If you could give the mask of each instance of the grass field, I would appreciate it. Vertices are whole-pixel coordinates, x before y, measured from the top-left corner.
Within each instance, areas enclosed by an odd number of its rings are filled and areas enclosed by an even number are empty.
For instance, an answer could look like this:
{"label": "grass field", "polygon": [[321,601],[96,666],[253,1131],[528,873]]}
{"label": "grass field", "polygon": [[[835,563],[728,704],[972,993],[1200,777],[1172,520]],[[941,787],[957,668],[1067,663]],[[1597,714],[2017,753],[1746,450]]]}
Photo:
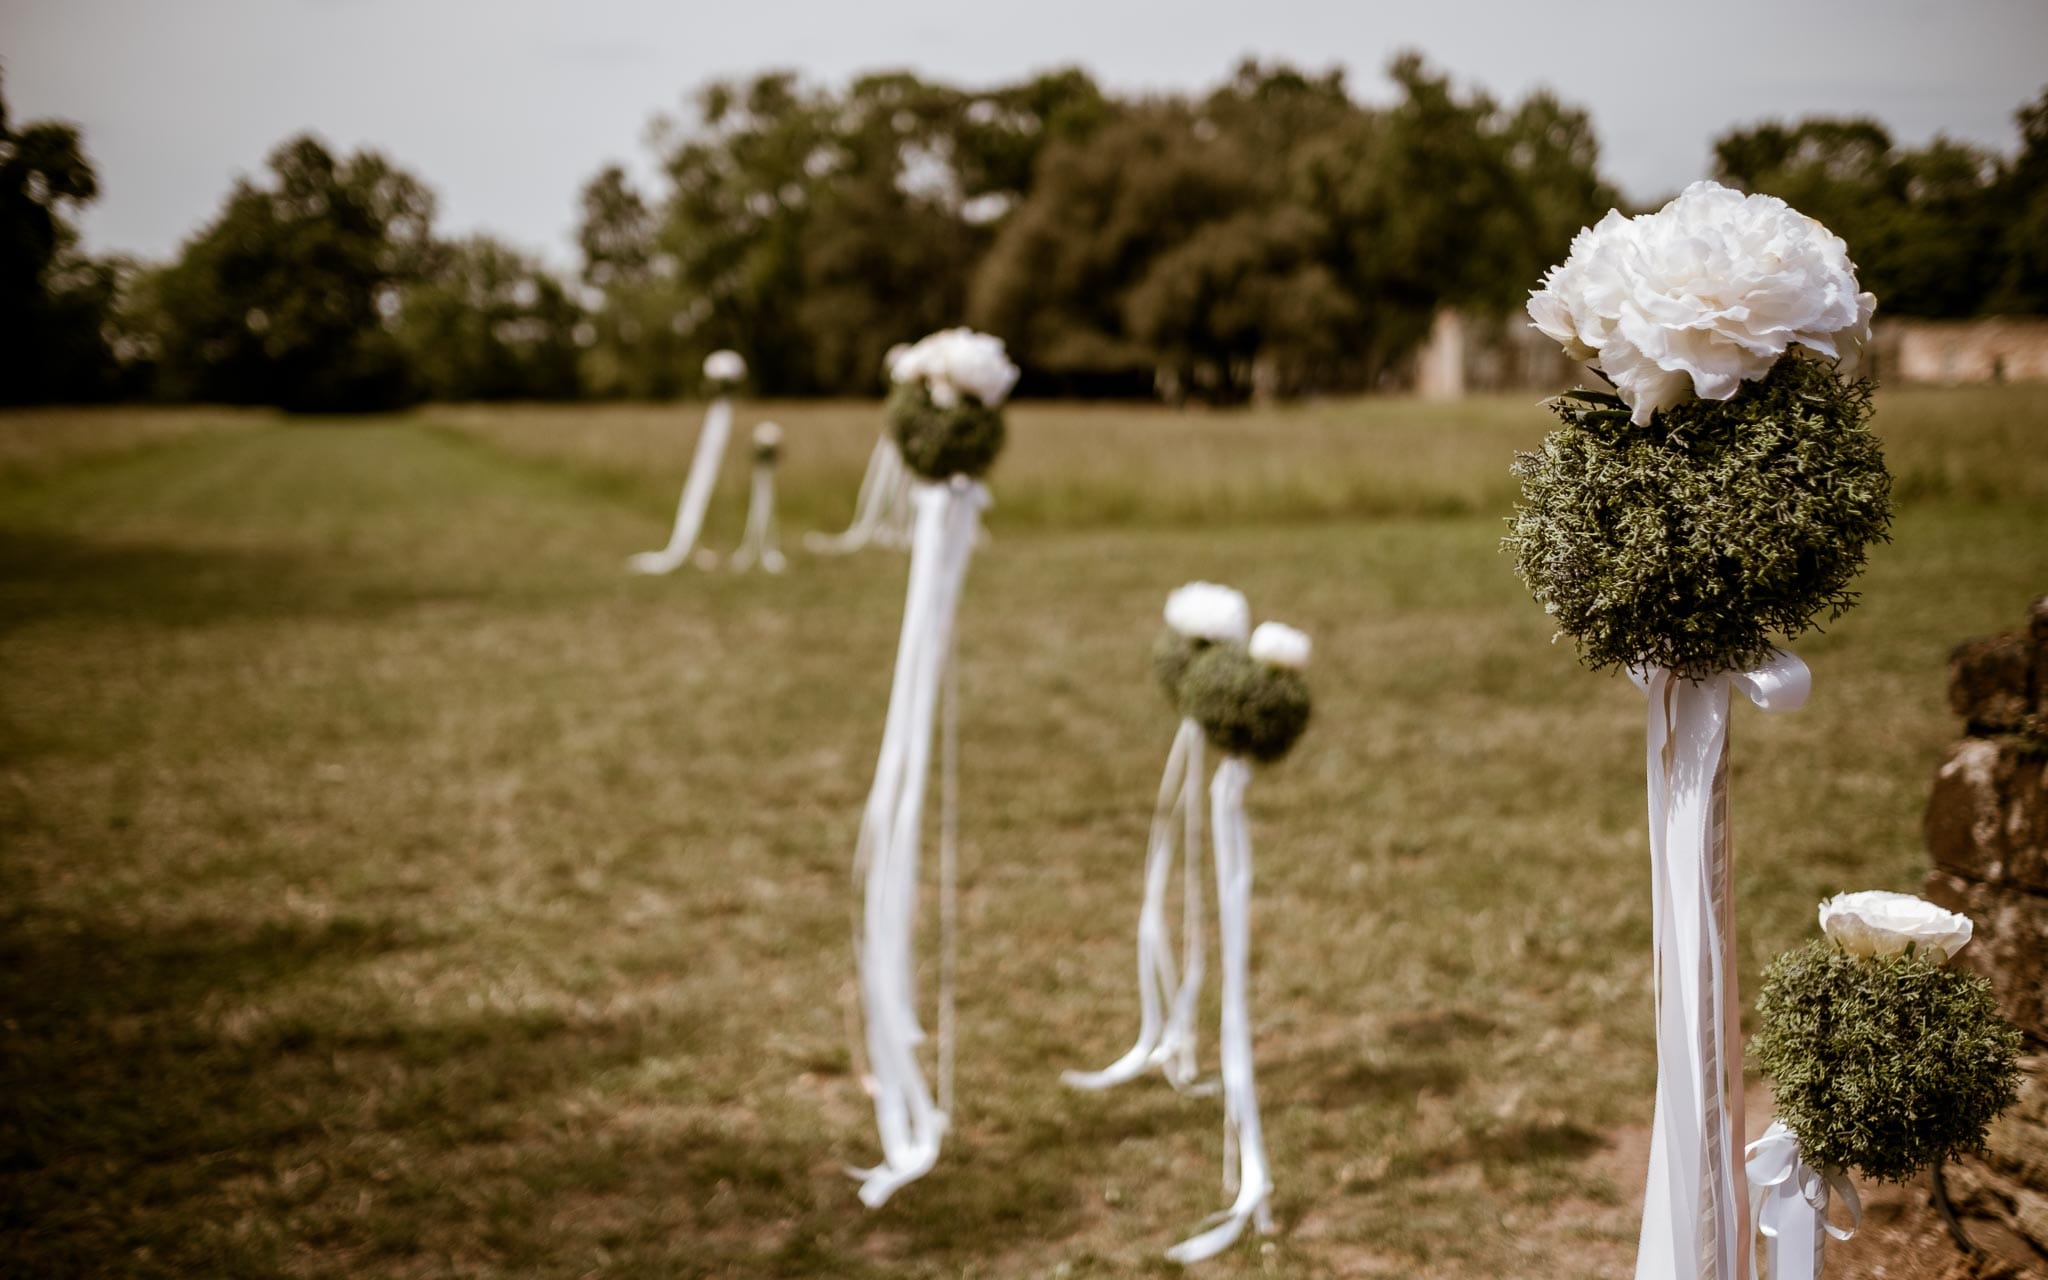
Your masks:
{"label": "grass field", "polygon": [[[1057,1072],[1115,1058],[1136,1026],[1130,955],[1144,828],[1173,722],[1144,669],[1164,591],[1193,576],[1225,580],[1316,637],[1317,719],[1297,753],[1255,782],[1254,1024],[1281,1233],[1205,1265],[1204,1274],[1544,1277],[1626,1274],[1641,1173],[1612,1159],[1616,1134],[1646,1123],[1653,1070],[1639,695],[1622,679],[1580,671],[1498,554],[1510,452],[1541,437],[1545,415],[1524,397],[1437,407],[1387,400],[1203,415],[1124,407],[1019,405],[964,609],[960,1116],[938,1171],[870,1214],[841,1170],[875,1159],[870,1112],[849,1070],[851,851],[879,735],[904,581],[900,555],[796,560],[788,575],[628,577],[625,556],[661,544],[696,426],[693,408],[451,409],[346,424],[200,412],[0,416],[0,1271],[24,1275],[1079,1277],[1170,1273],[1158,1254],[1220,1204],[1220,1106],[1150,1082],[1095,1096],[1063,1091]],[[1860,610],[1798,647],[1816,672],[1813,703],[1797,716],[1737,715],[1734,782],[1745,975],[1811,931],[1813,902],[1835,889],[1917,887],[1920,809],[1946,741],[1945,655],[1959,639],[2008,627],[2048,584],[2048,389],[1888,394],[1877,419],[1900,479],[1894,542],[1874,553]],[[872,404],[749,406],[788,427],[784,536],[843,525],[879,415]],[[709,540],[730,547],[743,513],[727,483]]]}

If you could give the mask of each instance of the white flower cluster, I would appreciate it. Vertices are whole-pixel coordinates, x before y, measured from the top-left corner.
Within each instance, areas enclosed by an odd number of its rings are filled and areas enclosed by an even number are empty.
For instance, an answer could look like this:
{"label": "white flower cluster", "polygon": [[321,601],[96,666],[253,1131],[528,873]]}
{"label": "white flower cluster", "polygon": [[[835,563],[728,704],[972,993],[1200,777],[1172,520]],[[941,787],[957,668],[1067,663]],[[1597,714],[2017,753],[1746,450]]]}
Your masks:
{"label": "white flower cluster", "polygon": [[774,421],[762,421],[755,426],[752,435],[753,444],[757,449],[774,450],[779,448],[783,439],[783,429]]}
{"label": "white flower cluster", "polygon": [[1297,671],[1305,668],[1310,658],[1312,647],[1310,637],[1300,630],[1278,622],[1269,621],[1260,624],[1251,634],[1248,647],[1251,658],[1269,666]]}
{"label": "white flower cluster", "polygon": [[1840,894],[1821,903],[1818,918],[1825,934],[1850,955],[1868,958],[1899,955],[1912,946],[1918,955],[1943,963],[1970,941],[1974,924],[1966,917],[1909,894],[1879,891]]}
{"label": "white flower cluster", "polygon": [[1021,375],[1019,369],[1008,359],[1002,339],[963,327],[936,332],[893,355],[889,362],[890,377],[898,384],[923,381],[933,404],[945,409],[956,406],[963,394],[971,396],[987,409],[1001,406]]}
{"label": "white flower cluster", "polygon": [[713,383],[736,384],[746,376],[746,363],[738,352],[722,349],[710,353],[705,359],[703,366],[704,376]]}
{"label": "white flower cluster", "polygon": [[1745,380],[1759,379],[1795,344],[1840,361],[1843,373],[1853,372],[1869,336],[1875,296],[1859,290],[1854,265],[1841,238],[1773,196],[1743,194],[1710,181],[1696,182],[1658,212],[1629,218],[1615,211],[1575,237],[1568,260],[1552,269],[1527,305],[1536,328],[1555,340],[1576,360],[1596,362],[1641,425],[1692,393],[1706,399],[1730,400]]}
{"label": "white flower cluster", "polygon": [[1245,596],[1235,589],[1204,581],[1189,582],[1169,594],[1163,617],[1169,628],[1186,638],[1213,642],[1245,642],[1250,629],[1249,608]]}

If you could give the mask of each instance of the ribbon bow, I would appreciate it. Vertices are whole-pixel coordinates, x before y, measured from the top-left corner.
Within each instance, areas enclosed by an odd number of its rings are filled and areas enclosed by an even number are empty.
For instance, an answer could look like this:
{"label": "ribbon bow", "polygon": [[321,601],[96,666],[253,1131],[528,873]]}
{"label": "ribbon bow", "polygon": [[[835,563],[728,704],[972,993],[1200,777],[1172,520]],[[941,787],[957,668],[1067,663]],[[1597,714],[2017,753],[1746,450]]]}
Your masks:
{"label": "ribbon bow", "polygon": [[[1750,1209],[1758,1230],[1767,1239],[1767,1280],[1816,1280],[1822,1273],[1822,1253],[1827,1236],[1844,1241],[1851,1239],[1860,1225],[1861,1209],[1858,1193],[1844,1171],[1838,1168],[1817,1169],[1804,1162],[1795,1135],[1780,1121],[1774,1120],[1762,1136],[1745,1148],[1745,1166],[1750,1187]],[[1850,1226],[1840,1228],[1827,1220],[1831,1197],[1838,1196],[1848,1206]],[[1758,1272],[1752,1258],[1751,1276],[1755,1280]]]}

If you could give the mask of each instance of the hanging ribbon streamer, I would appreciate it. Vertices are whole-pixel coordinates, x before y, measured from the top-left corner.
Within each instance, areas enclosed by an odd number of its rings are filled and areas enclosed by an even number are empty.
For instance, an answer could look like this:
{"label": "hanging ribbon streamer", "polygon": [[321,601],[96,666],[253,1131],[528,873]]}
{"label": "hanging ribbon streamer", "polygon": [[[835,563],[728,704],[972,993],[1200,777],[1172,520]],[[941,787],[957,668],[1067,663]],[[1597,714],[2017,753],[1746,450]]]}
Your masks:
{"label": "hanging ribbon streamer", "polygon": [[[1819,1280],[1823,1273],[1823,1258],[1826,1239],[1850,1240],[1860,1226],[1861,1213],[1860,1196],[1844,1171],[1837,1169],[1816,1169],[1804,1163],[1796,1138],[1782,1122],[1774,1120],[1762,1136],[1745,1149],[1751,1214],[1766,1243],[1763,1280]],[[1839,1228],[1828,1220],[1830,1200],[1837,1194],[1847,1207],[1851,1225]],[[1752,1262],[1751,1280],[1757,1280],[1757,1270]]]}
{"label": "hanging ribbon streamer", "polygon": [[668,543],[662,550],[637,553],[628,560],[629,568],[634,572],[644,574],[666,574],[679,567],[689,558],[699,536],[731,428],[733,414],[729,398],[719,395],[710,405],[696,445],[690,470],[680,497],[675,520]]}
{"label": "hanging ribbon streamer", "polygon": [[[1141,1027],[1134,1047],[1107,1068],[1092,1072],[1064,1071],[1062,1081],[1075,1088],[1101,1090],[1134,1079],[1157,1065],[1177,1089],[1192,1087],[1197,1072],[1195,1019],[1203,977],[1202,903],[1200,858],[1204,736],[1194,719],[1183,718],[1172,744],[1152,820],[1145,870],[1145,891],[1138,922],[1137,959]],[[1177,842],[1184,845],[1183,922],[1183,957],[1177,970],[1170,944],[1166,910]]]}
{"label": "hanging ribbon streamer", "polygon": [[[905,612],[875,780],[864,811],[855,858],[855,874],[862,882],[862,914],[857,950],[867,1072],[864,1083],[872,1096],[884,1158],[882,1164],[858,1172],[861,1200],[872,1209],[934,1167],[951,1108],[953,927],[956,916],[954,717],[949,680],[956,611],[988,490],[957,476],[947,484],[918,484],[912,493],[915,515]],[[943,693],[946,730],[941,789],[940,856],[942,944],[937,1098],[928,1085],[917,1052],[925,1037],[916,1008],[914,943],[922,819],[934,725]]]}
{"label": "hanging ribbon streamer", "polygon": [[1687,681],[1663,669],[1631,670],[1630,676],[1648,697],[1646,744],[1653,884],[1658,1064],[1657,1095],[1636,1280],[1741,1280],[1751,1245],[1737,1144],[1743,1130],[1742,1055],[1736,977],[1732,847],[1727,819],[1727,758],[1731,686],[1766,711],[1797,710],[1809,694],[1810,673],[1796,656],[1777,650],[1769,662],[1755,670]]}
{"label": "hanging ribbon streamer", "polygon": [[746,571],[758,563],[763,570],[772,574],[780,573],[786,568],[786,559],[780,550],[775,511],[775,464],[772,453],[759,457],[758,451],[753,468],[748,513],[741,543],[728,559],[728,567],[735,571]]}
{"label": "hanging ribbon streamer", "polygon": [[911,509],[910,494],[914,479],[893,439],[885,432],[873,448],[857,497],[854,516],[848,529],[837,535],[811,533],[805,537],[805,548],[817,554],[849,554],[873,544],[888,547],[902,547],[910,541]]}
{"label": "hanging ribbon streamer", "polygon": [[1272,1230],[1270,1199],[1273,1188],[1256,1096],[1248,1001],[1252,854],[1243,801],[1252,771],[1246,759],[1232,754],[1219,765],[1211,786],[1212,832],[1217,882],[1222,982],[1220,1053],[1225,1112],[1225,1191],[1235,1195],[1232,1205],[1217,1216],[1216,1224],[1167,1251],[1168,1259],[1187,1265],[1213,1256],[1237,1241],[1248,1221],[1263,1234]]}

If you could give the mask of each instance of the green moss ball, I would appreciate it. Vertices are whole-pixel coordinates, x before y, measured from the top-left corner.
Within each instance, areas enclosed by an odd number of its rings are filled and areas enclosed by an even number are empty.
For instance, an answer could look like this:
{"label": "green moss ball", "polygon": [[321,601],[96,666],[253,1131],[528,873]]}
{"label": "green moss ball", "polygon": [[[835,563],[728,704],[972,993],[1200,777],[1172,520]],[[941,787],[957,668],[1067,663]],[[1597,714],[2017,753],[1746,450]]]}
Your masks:
{"label": "green moss ball", "polygon": [[1872,960],[1849,957],[1830,942],[1818,941],[1779,958],[1766,971],[1758,1002],[1760,1027],[1750,1049],[1772,1087],[1778,1118],[1792,1130],[1809,1165],[1853,1169],[1874,1180],[1901,1182],[1928,1165],[1982,1149],[1987,1126],[2016,1099],[2020,1033],[1999,1015],[1985,979],[1911,956]]}
{"label": "green moss ball", "polygon": [[1637,427],[1618,398],[1581,390],[1552,402],[1561,423],[1536,452],[1517,455],[1523,498],[1504,543],[1522,579],[1593,668],[1640,664],[1663,667],[1690,678],[1753,667],[1767,658],[1775,634],[1789,639],[1847,610],[1856,597],[1846,586],[1863,567],[1868,544],[1885,539],[1891,513],[1890,481],[1878,439],[1869,429],[1871,384],[1846,381],[1820,361],[1792,354],[1727,402],[1692,399]]}
{"label": "green moss ball", "polygon": [[1003,447],[1006,431],[1000,411],[984,407],[968,396],[949,409],[936,406],[921,383],[898,384],[891,392],[885,409],[890,429],[908,467],[926,480],[941,481],[960,474],[979,479],[987,471]]}
{"label": "green moss ball", "polygon": [[1212,641],[1186,636],[1168,627],[1162,630],[1152,645],[1150,659],[1153,674],[1172,705],[1178,710],[1182,705],[1181,688],[1187,669],[1195,658],[1212,646]]}
{"label": "green moss ball", "polygon": [[1181,709],[1199,723],[1209,741],[1220,750],[1266,763],[1280,759],[1295,745],[1310,720],[1311,700],[1307,684],[1299,673],[1255,661],[1243,645],[1212,643],[1190,659],[1180,681]]}

